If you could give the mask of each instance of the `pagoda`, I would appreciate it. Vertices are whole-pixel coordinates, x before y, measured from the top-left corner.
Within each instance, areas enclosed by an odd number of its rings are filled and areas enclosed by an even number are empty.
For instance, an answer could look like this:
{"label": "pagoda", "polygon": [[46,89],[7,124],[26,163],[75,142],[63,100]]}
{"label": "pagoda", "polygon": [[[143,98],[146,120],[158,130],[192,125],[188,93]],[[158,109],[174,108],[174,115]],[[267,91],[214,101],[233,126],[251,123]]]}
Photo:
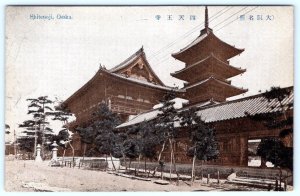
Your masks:
{"label": "pagoda", "polygon": [[176,53],[171,54],[174,58],[185,63],[185,67],[182,69],[170,75],[181,80],[186,81],[182,90],[186,92],[182,94],[182,98],[189,100],[189,105],[196,105],[194,104],[202,105],[214,103],[225,102],[227,98],[247,92],[247,89],[239,88],[232,85],[228,78],[244,73],[246,70],[229,65],[229,59],[243,52],[245,49],[239,49],[224,42],[214,35],[213,30],[209,28],[208,17],[208,11],[206,6],[205,11],[205,27],[200,31],[200,35],[188,45]]}

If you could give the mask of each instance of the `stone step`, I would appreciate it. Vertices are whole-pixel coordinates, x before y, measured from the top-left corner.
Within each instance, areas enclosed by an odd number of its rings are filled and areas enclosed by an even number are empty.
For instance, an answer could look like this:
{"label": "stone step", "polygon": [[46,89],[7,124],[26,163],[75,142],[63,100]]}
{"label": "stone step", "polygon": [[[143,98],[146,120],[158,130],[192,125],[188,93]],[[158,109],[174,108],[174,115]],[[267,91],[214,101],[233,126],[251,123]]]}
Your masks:
{"label": "stone step", "polygon": [[242,181],[246,182],[259,183],[274,184],[275,184],[275,180],[271,179],[263,178],[247,177],[239,177],[241,176],[238,177],[232,180],[237,181]]}
{"label": "stone step", "polygon": [[[259,188],[263,188],[268,189],[270,185],[266,184],[261,184],[248,182],[242,181],[228,181],[225,183],[231,184],[240,185],[252,187]],[[272,184],[271,187],[273,187]]]}
{"label": "stone step", "polygon": [[[254,177],[249,178],[245,177],[237,177],[231,180],[232,181],[228,181],[225,183],[234,184],[235,184],[247,186],[259,188],[263,188],[267,189],[275,187],[275,180],[271,179],[253,178]],[[281,183],[281,187],[284,187],[284,183]]]}

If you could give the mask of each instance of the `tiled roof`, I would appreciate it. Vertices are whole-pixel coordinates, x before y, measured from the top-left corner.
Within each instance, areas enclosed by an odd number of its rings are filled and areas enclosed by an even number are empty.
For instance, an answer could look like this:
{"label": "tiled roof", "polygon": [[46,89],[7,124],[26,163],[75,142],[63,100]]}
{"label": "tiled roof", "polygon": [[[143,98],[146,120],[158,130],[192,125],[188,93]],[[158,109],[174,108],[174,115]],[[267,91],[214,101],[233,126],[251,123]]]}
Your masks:
{"label": "tiled roof", "polygon": [[173,53],[172,55],[176,55],[181,53],[185,51],[186,50],[187,50],[200,42],[205,39],[208,35],[208,33],[204,33],[206,34],[200,35],[193,41],[185,47],[183,48],[178,52]]}
{"label": "tiled roof", "polygon": [[[201,107],[199,107],[197,114],[201,116],[204,121],[208,123],[227,120],[246,117],[246,113],[252,116],[259,114],[268,113],[272,113],[280,110],[279,102],[274,100],[270,102],[260,94],[251,96],[244,98],[217,104]],[[129,126],[136,124],[156,118],[159,111],[157,110],[152,110],[147,112],[141,113],[131,120],[118,126],[118,128]],[[283,104],[293,103],[294,99],[294,95],[293,90],[288,98],[283,100]],[[181,109],[186,109],[185,107]],[[291,88],[293,87],[288,87]]]}
{"label": "tiled roof", "polygon": [[172,56],[176,58],[176,56],[186,52],[188,50],[199,44],[203,41],[209,37],[213,39],[215,39],[221,44],[225,47],[226,47],[231,50],[234,50],[236,54],[235,55],[239,54],[244,51],[244,49],[240,49],[225,42],[220,39],[216,36],[214,34],[212,31],[209,31],[199,36],[193,41],[185,47],[179,51],[174,53],[172,53]]}
{"label": "tiled roof", "polygon": [[[252,116],[259,114],[268,113],[272,113],[280,110],[279,102],[274,100],[270,102],[260,94],[260,95],[253,96],[240,99],[219,104],[212,106],[202,108],[197,112],[202,118],[206,122],[213,122],[233,119],[238,118],[246,117],[246,113]],[[289,97],[282,101],[285,104],[293,103],[294,99],[294,93],[292,92]]]}
{"label": "tiled roof", "polygon": [[190,85],[187,86],[182,89],[183,90],[189,89],[200,85],[211,81],[214,82],[219,83],[223,85],[227,86],[231,88],[235,89],[245,92],[249,91],[247,90],[249,89],[245,89],[234,86],[223,81],[221,81],[217,79],[212,76],[208,78],[200,81],[194,84]]}
{"label": "tiled roof", "polygon": [[[210,60],[208,59],[213,59],[217,61],[219,63],[226,66],[226,68],[230,68],[228,69],[239,71],[241,73],[245,72],[246,70],[247,69],[243,69],[229,65],[230,64],[226,63],[219,59],[212,53],[213,54],[211,54],[205,58],[200,60],[197,62],[180,70],[173,73],[170,75],[173,75],[183,72],[196,66],[204,62]],[[220,65],[216,63],[215,66],[216,66]]]}
{"label": "tiled roof", "polygon": [[[143,47],[136,52],[124,61],[118,65],[109,70],[105,70],[107,69],[103,67],[100,67],[96,74],[94,75],[92,79],[91,79],[80,88],[67,99],[63,102],[66,104],[80,93],[83,89],[87,89],[90,85],[96,78],[101,77],[99,73],[103,71],[104,72],[109,74],[112,76],[116,77],[121,78],[130,82],[136,83],[154,88],[165,90],[171,90],[172,88],[165,85],[163,83],[155,73],[149,64],[146,58],[145,59],[145,54],[143,48]],[[134,78],[126,77],[118,73],[117,71],[129,65],[136,60],[142,56],[144,57],[150,71],[153,75],[158,81],[158,83],[156,84],[148,82]],[[178,92],[183,92],[183,90],[178,90]]]}
{"label": "tiled roof", "polygon": [[[154,88],[156,88],[166,90],[171,90],[174,88],[167,86],[163,86],[156,84],[145,81],[130,77],[122,76],[124,75],[113,73],[111,73],[107,72],[113,76],[132,82],[147,86]],[[184,90],[179,90],[173,89],[176,91],[180,92],[184,92]]]}
{"label": "tiled roof", "polygon": [[143,47],[142,47],[132,55],[118,65],[114,67],[109,70],[108,71],[112,73],[119,74],[118,71],[123,69],[124,68],[128,67],[126,66],[131,66],[132,64],[133,63],[141,57],[142,58],[143,58],[146,65],[150,72],[154,77],[157,80],[158,84],[158,85],[165,86],[164,84],[157,75],[154,71],[149,63],[146,58]]}
{"label": "tiled roof", "polygon": [[132,119],[127,122],[123,123],[120,125],[115,128],[120,128],[130,126],[136,124],[138,124],[144,121],[148,121],[152,120],[156,118],[159,112],[158,108],[156,109],[155,109],[141,113],[140,114],[136,116]]}

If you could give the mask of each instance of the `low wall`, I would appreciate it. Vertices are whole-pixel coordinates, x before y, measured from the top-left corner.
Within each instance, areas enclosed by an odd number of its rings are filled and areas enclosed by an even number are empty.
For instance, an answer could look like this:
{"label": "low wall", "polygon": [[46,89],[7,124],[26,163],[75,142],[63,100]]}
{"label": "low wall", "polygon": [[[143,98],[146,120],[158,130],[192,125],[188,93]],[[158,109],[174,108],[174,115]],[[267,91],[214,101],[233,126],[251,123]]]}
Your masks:
{"label": "low wall", "polygon": [[[272,179],[279,178],[280,174],[280,170],[279,169],[271,168],[266,168],[244,167],[231,166],[211,165],[204,165],[202,166],[197,164],[195,167],[195,172],[196,176],[202,176],[200,175],[207,176],[208,173],[213,178],[217,176],[218,170],[219,172],[220,178],[226,179],[229,175],[235,172],[238,176],[252,177]],[[192,165],[193,164],[177,164],[176,166],[178,173],[182,174],[191,175]],[[147,165],[147,169],[154,170],[156,166],[157,167],[159,172],[161,169],[160,165],[158,163],[148,162]],[[167,162],[163,167],[163,171],[168,172],[170,171],[170,166]],[[286,170],[282,170],[282,175],[283,177],[291,175],[291,173]],[[131,165],[132,168],[138,168],[138,162],[132,162]],[[140,161],[139,168],[143,170],[145,166],[144,167],[144,162]],[[293,179],[291,177],[287,180],[291,183]],[[125,166],[123,161],[121,165]],[[174,165],[172,168],[174,173]],[[128,162],[126,165],[127,165],[128,168]]]}
{"label": "low wall", "polygon": [[[108,167],[109,169],[113,169],[113,163],[117,170],[118,169],[120,168],[120,160],[116,158],[112,158],[112,159],[109,157],[107,157],[107,161]],[[88,161],[89,160],[106,160],[106,157],[84,157],[84,160]],[[81,160],[83,160],[83,157],[74,157],[75,161],[75,166],[79,166],[80,159]],[[64,161],[72,161],[73,158],[71,157],[64,157]],[[61,161],[63,160],[63,157],[58,157],[58,160]]]}

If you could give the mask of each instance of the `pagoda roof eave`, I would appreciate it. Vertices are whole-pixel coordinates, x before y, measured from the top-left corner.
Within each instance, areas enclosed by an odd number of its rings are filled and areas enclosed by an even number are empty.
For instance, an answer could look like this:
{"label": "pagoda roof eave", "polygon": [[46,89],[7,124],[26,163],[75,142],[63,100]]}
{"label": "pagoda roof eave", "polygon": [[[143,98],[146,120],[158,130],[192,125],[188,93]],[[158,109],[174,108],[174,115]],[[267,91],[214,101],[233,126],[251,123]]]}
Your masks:
{"label": "pagoda roof eave", "polygon": [[228,59],[232,58],[232,57],[237,55],[243,52],[245,49],[236,48],[236,47],[229,44],[223,41],[213,34],[213,32],[211,31],[198,37],[188,45],[182,49],[178,52],[170,54],[173,55],[171,56],[181,61],[185,62],[185,57],[188,51],[191,50],[192,50],[199,45],[205,40],[209,38],[216,39],[216,41],[223,45],[227,50],[231,51],[231,55],[228,56]]}
{"label": "pagoda roof eave", "polygon": [[208,60],[212,59],[216,61],[222,66],[227,66],[223,68],[229,69],[237,73],[229,75],[229,78],[234,76],[245,72],[246,70],[247,69],[243,69],[232,66],[222,61],[216,57],[212,54],[209,55],[209,56],[204,59],[201,60],[195,63],[180,70],[170,74],[172,76],[182,80],[185,80],[185,78],[181,76],[182,73],[186,71],[191,69],[202,64],[203,63],[207,62]]}
{"label": "pagoda roof eave", "polygon": [[[210,77],[206,79],[196,83],[190,86],[188,86],[182,89],[182,90],[186,90],[197,87],[206,83],[210,82],[214,82],[235,90],[238,92],[236,95],[240,94],[244,93],[248,91],[248,89],[245,89],[234,86],[225,82],[219,80],[213,77]],[[231,95],[234,96],[235,96],[235,95]]]}

